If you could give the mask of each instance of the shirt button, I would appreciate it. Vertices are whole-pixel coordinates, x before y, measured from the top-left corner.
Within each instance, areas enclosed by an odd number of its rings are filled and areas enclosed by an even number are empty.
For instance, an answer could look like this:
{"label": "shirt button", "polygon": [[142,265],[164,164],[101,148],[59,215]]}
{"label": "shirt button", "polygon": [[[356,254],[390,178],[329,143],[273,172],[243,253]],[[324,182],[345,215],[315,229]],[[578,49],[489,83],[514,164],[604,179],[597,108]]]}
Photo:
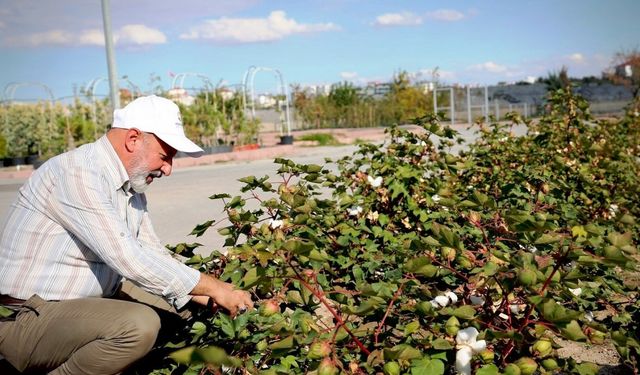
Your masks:
{"label": "shirt button", "polygon": [[124,232],[121,232],[120,235],[122,237],[126,236],[125,235]]}

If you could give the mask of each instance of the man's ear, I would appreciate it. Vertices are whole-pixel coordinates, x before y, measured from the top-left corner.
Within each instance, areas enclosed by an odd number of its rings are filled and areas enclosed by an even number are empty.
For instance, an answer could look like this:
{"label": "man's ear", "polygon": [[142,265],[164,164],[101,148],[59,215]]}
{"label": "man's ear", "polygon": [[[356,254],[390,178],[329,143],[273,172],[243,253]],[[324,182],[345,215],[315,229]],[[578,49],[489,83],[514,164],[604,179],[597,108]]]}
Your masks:
{"label": "man's ear", "polygon": [[136,149],[138,147],[142,144],[144,135],[141,131],[136,128],[132,128],[127,130],[125,137],[125,148],[129,153],[133,153]]}

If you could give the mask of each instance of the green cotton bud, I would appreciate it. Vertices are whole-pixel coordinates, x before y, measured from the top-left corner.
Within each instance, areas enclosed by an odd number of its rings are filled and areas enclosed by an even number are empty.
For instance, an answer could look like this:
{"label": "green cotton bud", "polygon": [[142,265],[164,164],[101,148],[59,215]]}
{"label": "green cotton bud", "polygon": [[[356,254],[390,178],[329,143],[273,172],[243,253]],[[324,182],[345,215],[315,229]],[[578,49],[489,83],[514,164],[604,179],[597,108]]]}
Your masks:
{"label": "green cotton bud", "polygon": [[383,371],[385,375],[399,375],[401,370],[399,365],[398,362],[392,361],[391,362],[387,362],[383,367]]}
{"label": "green cotton bud", "polygon": [[510,363],[512,364],[507,365],[504,370],[504,375],[521,375],[521,371],[519,367],[514,363]]}
{"label": "green cotton bud", "polygon": [[548,339],[541,339],[534,342],[534,343],[531,348],[531,352],[534,356],[543,358],[544,357],[549,356],[553,351],[552,342]]}
{"label": "green cotton bud", "polygon": [[525,269],[521,271],[518,275],[518,280],[522,286],[530,286],[535,284],[537,280],[537,276],[535,271],[531,269],[525,268]]}
{"label": "green cotton bud", "polygon": [[338,370],[333,361],[329,358],[324,358],[320,363],[319,365],[317,374],[320,375],[336,375],[338,374]]}
{"label": "green cotton bud", "polygon": [[541,362],[542,366],[545,370],[551,371],[557,369],[559,366],[557,362],[554,358],[549,358],[545,359]]}
{"label": "green cotton bud", "polygon": [[460,323],[458,319],[454,316],[451,316],[447,321],[445,324],[445,329],[448,334],[452,336],[455,336],[458,332],[460,328]]}
{"label": "green cotton bud", "polygon": [[321,359],[327,357],[331,352],[331,344],[327,341],[317,341],[312,344],[308,353],[307,357],[311,359]]}
{"label": "green cotton bud", "polygon": [[538,367],[538,365],[534,359],[527,357],[523,357],[519,359],[514,363],[520,368],[520,370],[522,375],[533,375],[536,371]]}

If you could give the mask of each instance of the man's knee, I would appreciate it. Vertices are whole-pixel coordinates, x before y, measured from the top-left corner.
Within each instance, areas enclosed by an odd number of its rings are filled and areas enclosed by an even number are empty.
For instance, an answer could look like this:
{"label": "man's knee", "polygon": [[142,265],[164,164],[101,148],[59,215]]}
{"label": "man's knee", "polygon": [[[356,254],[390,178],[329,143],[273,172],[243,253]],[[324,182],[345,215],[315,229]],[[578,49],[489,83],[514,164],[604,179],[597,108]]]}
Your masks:
{"label": "man's knee", "polygon": [[161,326],[160,316],[150,307],[138,303],[134,303],[122,319],[126,320],[122,326],[123,331],[122,333],[127,339],[136,342],[140,349],[146,348],[146,351],[150,350],[154,344]]}

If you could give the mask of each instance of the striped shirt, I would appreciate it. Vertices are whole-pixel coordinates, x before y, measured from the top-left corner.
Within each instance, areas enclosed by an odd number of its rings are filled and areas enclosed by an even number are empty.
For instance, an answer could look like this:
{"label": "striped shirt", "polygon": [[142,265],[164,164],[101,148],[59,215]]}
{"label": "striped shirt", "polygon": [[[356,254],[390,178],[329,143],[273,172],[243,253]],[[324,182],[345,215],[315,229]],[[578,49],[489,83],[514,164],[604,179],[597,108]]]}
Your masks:
{"label": "striped shirt", "polygon": [[184,306],[190,299],[189,293],[199,281],[200,273],[173,258],[160,242],[152,227],[147,209],[146,196],[130,190],[128,174],[107,137],[103,137],[97,141],[51,159],[35,172],[19,191],[17,199],[10,208],[0,243],[0,293],[26,300],[35,293],[47,300],[60,300],[87,297],[113,296],[124,277],[149,292],[163,297],[176,308]]}

